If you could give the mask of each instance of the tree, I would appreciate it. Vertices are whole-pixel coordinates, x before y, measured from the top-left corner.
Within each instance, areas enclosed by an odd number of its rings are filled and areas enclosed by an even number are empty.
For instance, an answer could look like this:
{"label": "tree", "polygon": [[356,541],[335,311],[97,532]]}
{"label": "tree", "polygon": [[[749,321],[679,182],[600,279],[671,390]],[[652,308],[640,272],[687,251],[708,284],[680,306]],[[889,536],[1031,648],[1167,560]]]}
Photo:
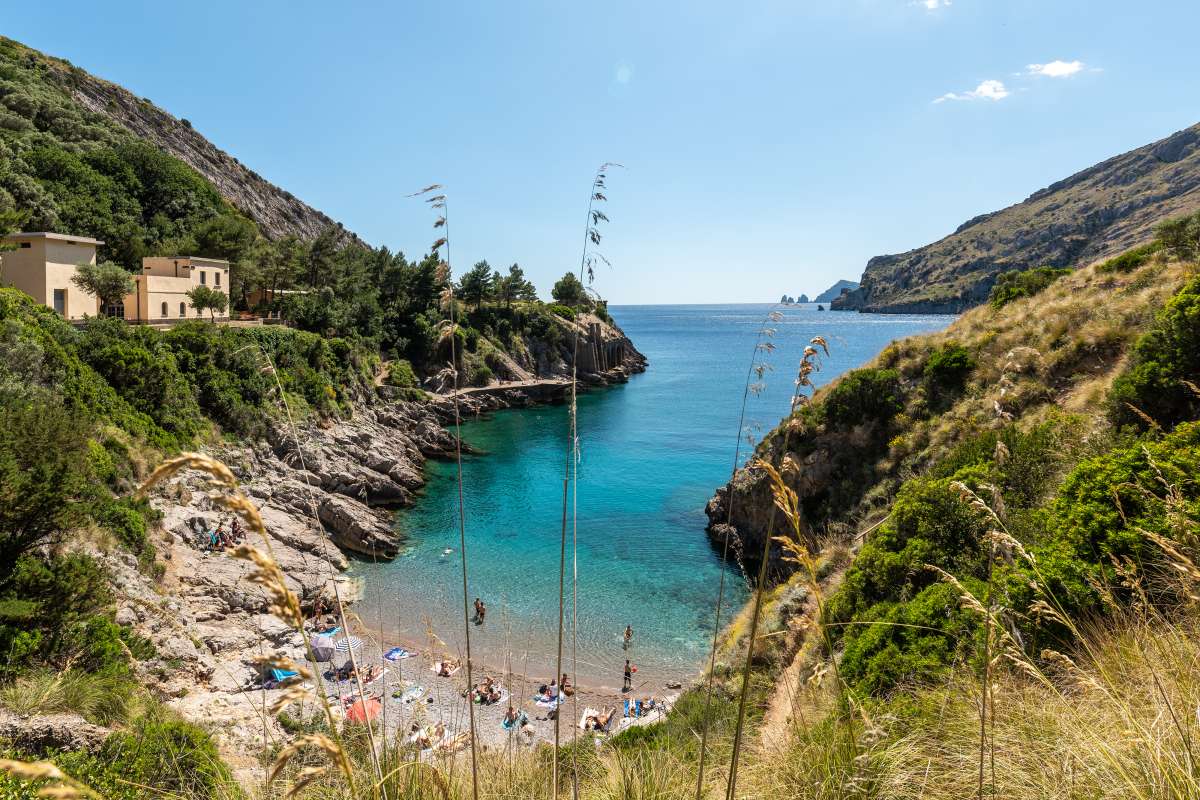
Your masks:
{"label": "tree", "polygon": [[193,307],[200,311],[209,310],[211,319],[215,320],[216,311],[224,312],[228,305],[228,298],[224,292],[202,285],[194,288],[186,293]]}
{"label": "tree", "polygon": [[264,290],[271,303],[276,305],[278,291],[292,288],[300,275],[302,264],[305,256],[303,243],[296,236],[287,236],[275,242],[263,245],[258,260],[258,268],[259,288]]}
{"label": "tree", "polygon": [[64,533],[82,520],[80,498],[88,489],[87,450],[91,424],[66,410],[62,403],[48,394],[23,397],[0,393],[0,587],[6,583],[19,556],[43,545],[51,545],[60,540]]}
{"label": "tree", "polygon": [[510,266],[507,276],[500,277],[498,272],[497,289],[498,298],[504,302],[505,307],[509,307],[513,301],[536,299],[536,289],[533,284],[525,278],[522,268],[515,263]]}
{"label": "tree", "polygon": [[75,286],[98,297],[102,316],[108,307],[122,301],[125,296],[135,292],[135,284],[129,272],[119,265],[112,262],[104,262],[97,265],[80,264],[71,280]]}
{"label": "tree", "polygon": [[495,289],[492,271],[487,261],[480,261],[474,265],[470,271],[463,275],[459,285],[459,297],[466,303],[477,307],[494,295]]}
{"label": "tree", "polygon": [[588,306],[590,303],[585,288],[579,279],[573,273],[568,272],[552,287],[552,298],[558,303],[575,308]]}

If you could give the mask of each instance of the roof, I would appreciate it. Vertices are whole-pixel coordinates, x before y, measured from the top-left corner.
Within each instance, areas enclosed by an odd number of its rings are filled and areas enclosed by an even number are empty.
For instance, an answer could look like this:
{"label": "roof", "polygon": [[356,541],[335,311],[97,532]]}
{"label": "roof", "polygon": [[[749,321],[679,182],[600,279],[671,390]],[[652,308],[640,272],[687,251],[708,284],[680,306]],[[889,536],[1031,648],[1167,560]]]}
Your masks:
{"label": "roof", "polygon": [[228,266],[230,261],[226,260],[201,256],[187,255],[173,255],[171,256],[163,256],[159,257],[167,260],[174,261],[179,260],[194,261],[218,264]]}
{"label": "roof", "polygon": [[46,239],[99,246],[104,244],[104,242],[90,237],[80,236],[50,232],[18,232],[2,237],[6,239]]}

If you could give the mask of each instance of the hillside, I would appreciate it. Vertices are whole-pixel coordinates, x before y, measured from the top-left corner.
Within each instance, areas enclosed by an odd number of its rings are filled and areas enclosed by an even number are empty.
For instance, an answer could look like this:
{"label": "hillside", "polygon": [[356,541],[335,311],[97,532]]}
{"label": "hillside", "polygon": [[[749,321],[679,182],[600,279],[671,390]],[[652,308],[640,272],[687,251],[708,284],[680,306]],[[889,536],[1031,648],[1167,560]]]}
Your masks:
{"label": "hillside", "polygon": [[328,216],[266,180],[204,138],[186,119],[177,119],[148,100],[137,97],[124,88],[94,76],[68,62],[45,55],[12,40],[0,36],[0,69],[4,82],[0,89],[0,100],[6,111],[2,127],[11,133],[24,126],[17,118],[26,120],[33,129],[84,148],[115,140],[135,139],[149,144],[185,163],[216,188],[222,198],[256,223],[262,233],[272,240],[292,235],[305,240],[315,239],[325,228],[341,226]]}
{"label": "hillside", "polygon": [[821,303],[829,303],[841,296],[844,290],[853,290],[858,288],[860,283],[843,279],[838,281],[815,298],[812,302]]}
{"label": "hillside", "polygon": [[999,272],[1042,266],[1077,267],[1108,257],[1149,240],[1158,221],[1200,209],[1200,125],[1195,125],[1164,139],[1107,160],[1032,194],[1023,202],[1000,211],[975,217],[938,242],[900,254],[873,257],[865,268],[860,288],[832,304],[837,309],[892,313],[957,313],[984,301]]}

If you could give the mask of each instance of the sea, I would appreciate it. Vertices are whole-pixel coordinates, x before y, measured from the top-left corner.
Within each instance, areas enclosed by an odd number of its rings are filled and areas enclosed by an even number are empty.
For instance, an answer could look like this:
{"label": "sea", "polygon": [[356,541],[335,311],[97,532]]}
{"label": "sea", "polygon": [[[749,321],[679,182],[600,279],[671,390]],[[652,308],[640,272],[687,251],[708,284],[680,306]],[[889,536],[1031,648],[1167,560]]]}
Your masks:
{"label": "sea", "polygon": [[[819,310],[816,305],[614,305],[609,312],[650,363],[647,371],[624,384],[584,392],[578,401],[578,452],[575,512],[568,512],[565,559],[561,559],[568,409],[565,405],[506,410],[464,422],[461,435],[478,452],[463,459],[469,600],[480,597],[488,608],[484,624],[470,627],[474,662],[547,680],[553,676],[558,651],[560,579],[563,587],[563,670],[576,672],[579,684],[604,689],[619,686],[626,657],[637,667],[636,684],[688,679],[699,671],[711,645],[718,588],[724,571],[727,617],[748,598],[747,584],[735,565],[723,563],[705,533],[704,505],[756,442],[789,411],[802,350],[815,337],[822,337],[830,348],[814,378],[819,385],[868,361],[894,340],[946,327],[954,317],[939,315],[875,315]],[[462,582],[455,464],[430,461],[427,466],[428,483],[414,507],[396,513],[395,527],[406,539],[400,556],[388,563],[355,562],[351,570],[364,589],[357,610],[364,622],[398,644],[461,653],[464,642]],[[635,634],[627,649],[622,636],[628,624]]]}

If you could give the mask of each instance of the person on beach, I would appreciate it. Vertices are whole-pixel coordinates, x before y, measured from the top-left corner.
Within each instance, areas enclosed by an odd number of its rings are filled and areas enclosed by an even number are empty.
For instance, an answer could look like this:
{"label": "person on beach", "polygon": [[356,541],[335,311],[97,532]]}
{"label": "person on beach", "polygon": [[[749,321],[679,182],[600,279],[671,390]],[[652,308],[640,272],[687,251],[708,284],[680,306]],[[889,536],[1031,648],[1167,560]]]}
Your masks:
{"label": "person on beach", "polygon": [[512,705],[510,704],[504,718],[504,722],[506,727],[510,728],[516,724],[518,718],[518,714]]}
{"label": "person on beach", "polygon": [[474,619],[477,624],[481,618],[483,612],[482,611],[483,604],[480,598],[476,597],[474,600],[473,605],[475,614]]}
{"label": "person on beach", "polygon": [[477,624],[482,625],[484,622],[486,614],[486,605],[480,600],[477,611],[478,620]]}
{"label": "person on beach", "polygon": [[624,648],[628,649],[629,646],[633,637],[633,630],[631,625],[627,625],[624,634]]}
{"label": "person on beach", "polygon": [[560,682],[561,691],[565,696],[570,697],[574,695],[574,688],[571,684],[566,673],[563,673]]}
{"label": "person on beach", "polygon": [[633,668],[628,658],[625,661],[623,676],[623,686],[622,691],[627,692],[631,690],[632,686],[632,675],[635,668]]}

